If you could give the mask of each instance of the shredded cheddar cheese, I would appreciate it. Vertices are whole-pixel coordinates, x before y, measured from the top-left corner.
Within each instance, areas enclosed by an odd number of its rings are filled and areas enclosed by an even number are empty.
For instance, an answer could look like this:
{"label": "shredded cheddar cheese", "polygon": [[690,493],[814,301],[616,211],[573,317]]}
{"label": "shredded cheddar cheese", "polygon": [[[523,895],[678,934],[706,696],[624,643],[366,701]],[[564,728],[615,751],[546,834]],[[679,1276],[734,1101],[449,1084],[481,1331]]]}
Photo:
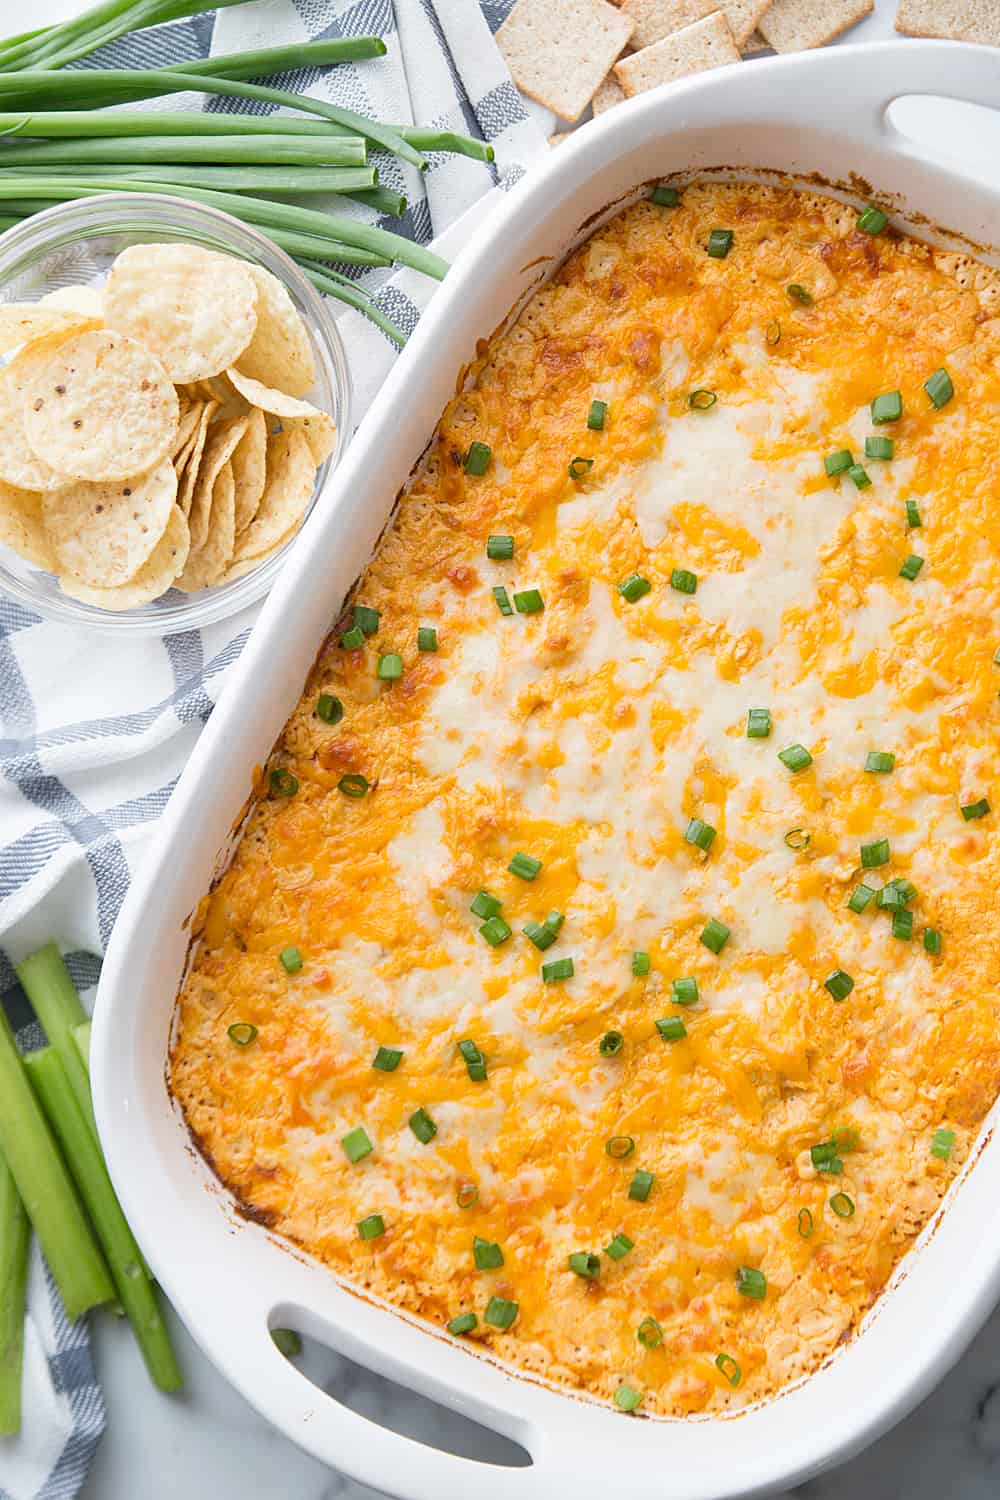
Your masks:
{"label": "shredded cheddar cheese", "polygon": [[[1000,1087],[998,898],[1000,522],[996,493],[1000,279],[975,262],[856,226],[857,212],[827,198],[748,184],[688,186],[675,208],[642,201],[601,227],[488,348],[449,408],[350,607],[335,627],[259,784],[236,856],[207,901],[179,1008],[170,1083],[195,1137],[222,1180],[261,1219],[360,1287],[491,1349],[510,1365],[628,1408],[673,1415],[738,1408],[813,1370],[857,1328],[961,1166]],[[937,405],[925,384],[943,368],[954,395]],[[711,230],[733,230],[725,259],[706,253]],[[869,436],[892,439],[892,458],[865,456]],[[830,478],[823,459],[844,449],[852,464]],[[236,1022],[257,1029],[247,1046],[226,1034]]]}

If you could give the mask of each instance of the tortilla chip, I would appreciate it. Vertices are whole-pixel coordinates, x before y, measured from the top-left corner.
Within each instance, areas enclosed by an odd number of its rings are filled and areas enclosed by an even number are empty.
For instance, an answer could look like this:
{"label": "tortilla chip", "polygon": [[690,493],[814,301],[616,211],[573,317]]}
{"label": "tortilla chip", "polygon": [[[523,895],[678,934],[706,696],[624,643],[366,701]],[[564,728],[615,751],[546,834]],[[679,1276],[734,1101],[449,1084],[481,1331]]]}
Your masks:
{"label": "tortilla chip", "polygon": [[895,22],[896,30],[914,36],[954,40],[989,45],[1000,46],[1000,5],[997,0],[899,0]]}
{"label": "tortilla chip", "polygon": [[643,49],[690,24],[716,12],[723,14],[729,23],[736,46],[741,48],[771,4],[771,0],[622,0],[621,13],[631,16],[636,24],[630,43],[635,50]]}
{"label": "tortilla chip", "polygon": [[237,392],[251,405],[281,418],[306,418],[320,415],[320,409],[311,403],[300,400],[243,374],[233,367],[225,373]]}
{"label": "tortilla chip", "polygon": [[104,311],[104,297],[101,289],[84,284],[59,287],[43,295],[37,305],[78,314],[84,319],[92,319],[99,323],[103,321]]}
{"label": "tortilla chip", "polygon": [[180,409],[177,431],[171,449],[170,457],[176,462],[179,456],[187,449],[194,439],[198,428],[204,403],[200,401],[182,402]]}
{"label": "tortilla chip", "polygon": [[78,581],[99,588],[116,588],[131,579],[148,559],[163,534],[175,505],[177,482],[172,462],[167,457],[145,474],[122,481],[96,483],[76,480],[44,493],[41,504],[44,523],[62,571],[70,572]]}
{"label": "tortilla chip", "polygon": [[237,362],[241,373],[293,396],[305,396],[316,380],[312,346],[308,331],[285,286],[263,267],[248,262],[246,267],[257,284],[257,324],[253,337]]}
{"label": "tortilla chip", "polygon": [[212,586],[226,571],[232,559],[235,542],[235,487],[231,464],[227,462],[217,473],[212,491],[209,524],[204,544],[199,548],[190,552],[184,569],[176,581],[176,587],[189,592]]}
{"label": "tortilla chip", "polygon": [[59,474],[33,451],[28,441],[24,419],[25,393],[68,335],[61,332],[34,341],[21,350],[0,372],[0,480],[26,490],[41,490],[64,482],[66,476]]}
{"label": "tortilla chip", "polygon": [[186,563],[190,542],[187,523],[180,509],[175,504],[162,537],[146,562],[134,577],[117,588],[95,588],[66,575],[59,579],[62,591],[70,597],[108,611],[122,611],[149,603],[166,593]]}
{"label": "tortilla chip", "polygon": [[255,407],[250,414],[244,434],[233,451],[231,461],[235,490],[235,528],[237,533],[242,532],[252,521],[263,493],[266,481],[267,424],[264,413]]}
{"label": "tortilla chip", "polygon": [[67,476],[94,481],[125,479],[150,469],[169,453],[178,427],[179,408],[176,393],[159,360],[139,344],[113,331],[96,330],[74,335],[62,342],[26,387],[24,397],[25,432],[34,454]]}
{"label": "tortilla chip", "polygon": [[186,518],[189,514],[192,506],[193,496],[207,436],[208,428],[217,405],[211,401],[205,401],[198,426],[187,458],[179,472],[180,483],[178,497],[178,503]]}
{"label": "tortilla chip", "polygon": [[95,327],[98,320],[80,313],[37,303],[0,303],[0,352],[6,352],[37,339],[53,334],[67,335]]}
{"label": "tortilla chip", "polygon": [[292,541],[299,529],[299,523],[295,523],[286,533],[259,554],[243,558],[237,562],[233,562],[223,575],[217,581],[219,587],[255,571]]}
{"label": "tortilla chip", "polygon": [[586,107],[631,36],[634,22],[605,0],[518,0],[494,36],[517,87],[570,123],[576,120]]}
{"label": "tortilla chip", "polygon": [[41,498],[39,494],[0,483],[0,544],[10,548],[26,561],[50,573],[56,572],[58,566],[55,554],[46,532],[41,507]]}
{"label": "tortilla chip", "polygon": [[193,495],[188,519],[190,531],[192,552],[198,552],[204,546],[208,532],[215,481],[219,472],[229,461],[233,451],[245,432],[248,418],[240,417],[227,422],[214,423],[209,429],[193,490]]}
{"label": "tortilla chip", "polygon": [[108,324],[144,344],[160,358],[173,382],[189,382],[213,376],[235,362],[251,341],[256,327],[257,284],[245,262],[192,244],[133,244],[116,257],[105,291],[105,317]]}
{"label": "tortilla chip", "polygon": [[721,12],[717,12],[666,37],[653,45],[622,59],[614,68],[614,74],[628,98],[651,88],[726,64],[741,61],[727,20]]}
{"label": "tortilla chip", "polygon": [[315,465],[305,436],[294,427],[281,430],[269,440],[267,460],[267,483],[254,519],[238,540],[233,561],[238,562],[265,552],[298,523],[311,501],[315,484]]}
{"label": "tortilla chip", "polygon": [[874,0],[774,0],[757,28],[765,40],[777,53],[788,53],[822,46],[874,11]]}

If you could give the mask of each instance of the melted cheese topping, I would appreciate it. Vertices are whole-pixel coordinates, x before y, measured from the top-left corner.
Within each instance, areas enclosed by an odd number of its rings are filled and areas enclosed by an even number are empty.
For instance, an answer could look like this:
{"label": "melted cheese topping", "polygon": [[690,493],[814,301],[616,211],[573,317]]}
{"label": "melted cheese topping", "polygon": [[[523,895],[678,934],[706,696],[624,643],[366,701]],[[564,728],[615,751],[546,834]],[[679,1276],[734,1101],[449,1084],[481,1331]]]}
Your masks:
{"label": "melted cheese topping", "polygon": [[[265,776],[233,865],[204,904],[193,966],[180,999],[171,1083],[193,1132],[223,1180],[263,1220],[363,1287],[440,1324],[468,1309],[479,1315],[476,1337],[512,1364],[605,1398],[624,1380],[643,1392],[646,1410],[677,1415],[742,1405],[813,1369],[856,1327],[942,1195],[1000,1087],[998,875],[992,816],[965,822],[960,805],[999,797],[997,747],[1000,538],[994,476],[1000,334],[994,273],[903,239],[857,233],[853,215],[829,200],[743,185],[689,187],[675,211],[640,203],[602,228],[490,348],[452,404],[356,597],[380,612],[379,632],[357,651],[339,647],[340,621],[271,760],[299,779],[295,797],[270,796]],[[870,489],[825,476],[822,456],[845,446],[862,455],[874,395],[899,388],[905,403],[892,462],[869,461]],[[874,887],[904,877],[915,884],[913,940],[894,938],[888,913],[845,905],[860,877]],[[500,898],[512,938],[490,948],[468,907],[480,888]],[[817,1171],[809,1148],[850,1127],[859,1140],[836,1177]],[[545,611],[501,617],[491,590],[539,588]],[[566,920],[543,956],[521,932],[555,908]],[[939,412],[921,387],[944,364],[957,393]],[[473,1082],[455,1044],[470,1037],[486,1056],[488,1079]],[[722,262],[703,251],[711,226],[732,225],[735,246]],[[474,438],[493,450],[485,476],[466,475],[461,459]],[[493,1295],[519,1305],[508,1332],[482,1321]],[[502,1245],[502,1268],[475,1269],[473,1236]],[[862,873],[860,844],[888,838],[891,862]],[[580,1249],[601,1255],[599,1279],[574,1276],[567,1258]],[[352,1165],[340,1141],[362,1125],[375,1149]],[[321,691],[344,701],[344,720],[329,727],[314,712]],[[718,830],[707,855],[684,839],[692,817]],[[740,1266],[765,1273],[764,1301],[739,1294]],[[718,956],[699,941],[710,916],[732,931]],[[512,562],[486,559],[489,533],[515,536]],[[790,744],[807,746],[813,764],[794,774],[777,757]],[[770,709],[772,737],[747,738],[747,711]],[[572,956],[573,978],[544,984],[541,964]],[[696,977],[698,1004],[674,1005],[671,980]],[[517,850],[542,861],[533,882],[508,872]],[[378,683],[377,658],[400,652],[404,677]],[[649,1351],[635,1337],[646,1316],[663,1326],[663,1343]],[[636,571],[653,587],[632,605],[617,584]],[[379,1044],[403,1049],[394,1073],[371,1067]],[[891,775],[864,772],[869,750],[894,752]],[[646,1202],[627,1195],[637,1167],[656,1177]],[[423,1145],[407,1122],[422,1107],[438,1133]],[[348,771],[371,781],[362,801],[336,789]],[[839,1003],[823,983],[838,968],[855,982]],[[686,395],[699,386],[718,392],[710,411],[691,410]],[[682,1016],[687,1036],[666,1043],[654,1023]],[[619,1161],[604,1149],[611,1136],[633,1137],[635,1152]],[[599,1039],[613,1028],[626,1038],[617,1057],[601,1057]],[[929,1149],[939,1126],[956,1137],[949,1161]],[[670,588],[675,567],[698,575],[694,596]],[[609,402],[604,431],[585,426],[592,399]],[[259,1028],[243,1050],[226,1037],[236,1020]],[[386,1233],[362,1241],[356,1222],[380,1213]],[[438,629],[437,653],[416,651],[419,624]],[[723,1351],[742,1367],[738,1389],[714,1363]],[[602,1253],[619,1231],[635,1243],[620,1261]],[[908,552],[926,558],[914,583],[898,576]],[[294,943],[304,967],[287,976],[278,953]],[[811,289],[810,308],[789,301],[790,281]],[[849,1219],[829,1209],[838,1190],[856,1205]],[[633,951],[649,952],[649,977],[632,976]],[[573,456],[594,459],[584,480],[568,477]],[[905,500],[917,500],[923,526],[907,531]],[[940,957],[924,950],[925,926],[942,933]],[[471,1182],[479,1201],[462,1210],[455,1193]]]}

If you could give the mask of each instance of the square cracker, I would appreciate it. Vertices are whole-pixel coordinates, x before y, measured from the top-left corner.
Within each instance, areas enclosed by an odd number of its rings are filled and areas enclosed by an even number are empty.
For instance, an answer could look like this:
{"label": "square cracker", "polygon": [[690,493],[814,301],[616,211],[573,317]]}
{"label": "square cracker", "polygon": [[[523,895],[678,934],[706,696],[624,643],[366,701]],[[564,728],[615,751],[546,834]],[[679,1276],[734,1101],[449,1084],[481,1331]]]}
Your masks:
{"label": "square cracker", "polygon": [[916,36],[946,39],[1000,46],[1000,0],[900,0],[895,21],[896,29],[900,32]]}
{"label": "square cracker", "polygon": [[517,88],[570,123],[578,119],[630,38],[634,22],[605,0],[518,0],[495,36]]}
{"label": "square cracker", "polygon": [[724,64],[741,61],[727,20],[721,12],[715,12],[704,19],[681,29],[658,42],[621,60],[613,71],[627,98],[662,84],[674,81]]}
{"label": "square cracker", "polygon": [[690,24],[718,11],[728,20],[737,47],[742,47],[773,0],[621,0],[622,13],[635,19],[635,30],[631,39],[633,48],[637,50],[647,47]]}
{"label": "square cracker", "polygon": [[594,95],[591,102],[594,118],[624,100],[626,96],[613,73],[609,73]]}
{"label": "square cracker", "polygon": [[874,11],[874,0],[773,0],[772,5],[762,19],[758,28],[767,43],[778,53],[788,53],[822,46]]}

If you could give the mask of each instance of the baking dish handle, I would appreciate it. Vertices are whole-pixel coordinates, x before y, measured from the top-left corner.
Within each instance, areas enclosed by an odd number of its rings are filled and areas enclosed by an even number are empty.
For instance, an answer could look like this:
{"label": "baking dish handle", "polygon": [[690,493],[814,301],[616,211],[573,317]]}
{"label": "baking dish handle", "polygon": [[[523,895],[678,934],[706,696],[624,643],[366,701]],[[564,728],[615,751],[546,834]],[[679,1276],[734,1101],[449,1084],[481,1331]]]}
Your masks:
{"label": "baking dish handle", "polygon": [[996,48],[957,43],[920,43],[893,54],[892,67],[888,69],[879,47],[862,44],[855,46],[849,98],[838,89],[828,91],[826,97],[813,97],[811,112],[814,123],[819,113],[826,115],[828,124],[842,130],[847,109],[855,117],[869,111],[876,132],[913,156],[961,165],[961,157],[918,143],[895,127],[887,114],[893,102],[908,95],[926,95],[1000,111],[1000,52]]}

